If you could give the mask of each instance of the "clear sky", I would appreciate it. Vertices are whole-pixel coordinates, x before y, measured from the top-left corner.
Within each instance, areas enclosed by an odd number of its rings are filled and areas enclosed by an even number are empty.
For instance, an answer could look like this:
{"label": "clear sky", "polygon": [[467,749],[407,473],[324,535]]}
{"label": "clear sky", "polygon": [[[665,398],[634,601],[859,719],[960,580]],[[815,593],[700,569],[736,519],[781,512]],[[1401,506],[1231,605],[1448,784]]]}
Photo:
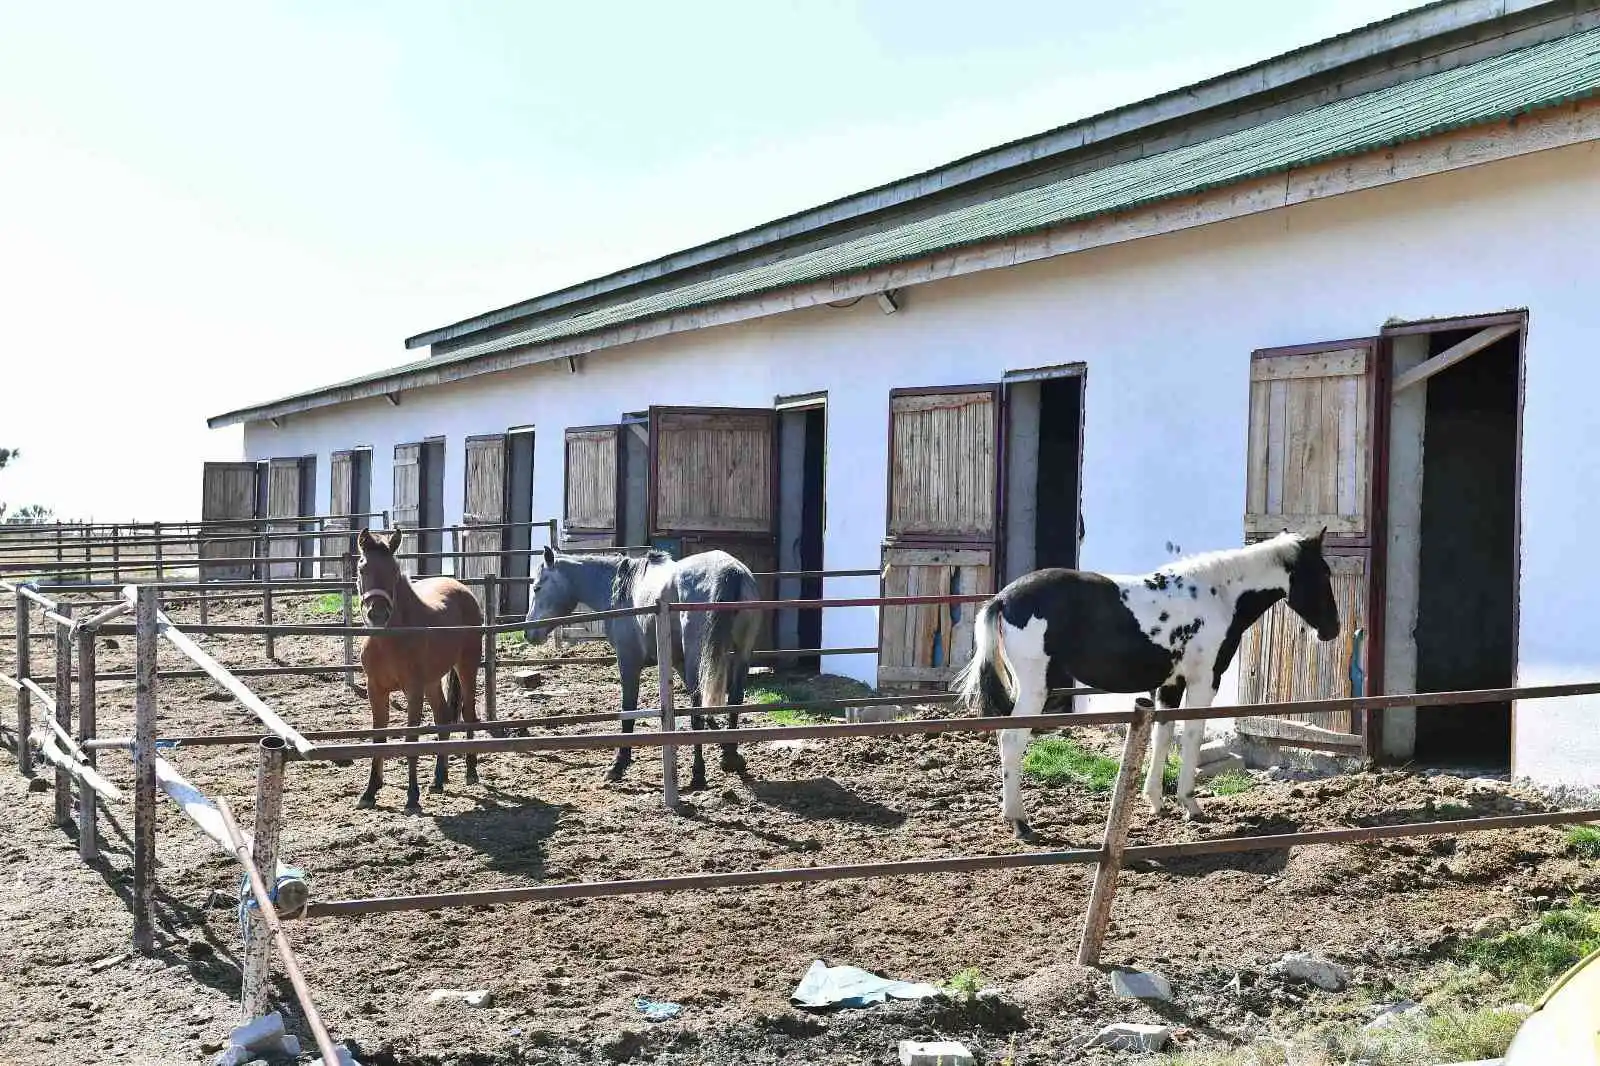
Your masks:
{"label": "clear sky", "polygon": [[1258,60],[1418,5],[1407,0],[1135,0],[1091,4],[1076,0],[771,0],[581,3],[314,0],[257,4],[0,1],[0,446],[21,447],[25,457],[0,475],[0,500],[104,519],[191,517],[198,510],[200,460],[236,457],[239,429],[208,431],[207,415],[408,360],[403,337],[674,250]]}

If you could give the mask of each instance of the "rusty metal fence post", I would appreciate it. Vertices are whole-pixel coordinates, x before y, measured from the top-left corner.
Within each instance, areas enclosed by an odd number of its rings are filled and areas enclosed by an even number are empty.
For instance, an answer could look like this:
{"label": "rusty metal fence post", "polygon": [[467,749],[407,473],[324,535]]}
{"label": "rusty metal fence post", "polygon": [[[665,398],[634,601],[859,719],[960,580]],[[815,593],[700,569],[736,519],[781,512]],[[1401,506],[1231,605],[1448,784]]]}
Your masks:
{"label": "rusty metal fence post", "polygon": [[[78,631],[78,696],[79,712],[78,739],[81,747],[95,737],[97,728],[96,715],[96,634],[92,630],[82,629]],[[87,862],[94,861],[98,856],[96,817],[96,795],[93,789],[80,784],[78,800],[78,842],[80,858]],[[97,754],[94,750],[84,747],[89,766],[96,766]]]}
{"label": "rusty metal fence post", "polygon": [[1118,774],[1112,793],[1105,832],[1095,872],[1095,879],[1087,909],[1078,958],[1079,965],[1093,966],[1098,964],[1101,947],[1109,925],[1112,904],[1127,838],[1133,803],[1153,724],[1154,705],[1148,697],[1135,700],[1134,717],[1128,728]]}
{"label": "rusty metal fence post", "polygon": [[[664,732],[676,732],[672,678],[673,662],[672,613],[670,596],[664,591],[657,607],[656,626],[657,659],[659,675],[659,728]],[[662,748],[663,770],[663,801],[668,810],[675,810],[678,804],[677,750],[671,745]]]}
{"label": "rusty metal fence post", "polygon": [[[345,585],[341,590],[342,600],[342,625],[347,629],[353,626],[353,599],[355,595],[355,563],[353,554],[346,553],[343,560]],[[354,637],[347,632],[343,638],[343,650],[346,684],[353,689],[356,687],[354,664]]]}
{"label": "rusty metal fence post", "polygon": [[[270,628],[274,623],[274,601],[272,587],[270,583],[263,586],[263,625]],[[265,657],[270,662],[276,662],[275,636],[270,630],[265,633]]]}
{"label": "rusty metal fence post", "polygon": [[133,917],[134,949],[146,955],[154,953],[154,931],[152,907],[155,871],[156,774],[155,759],[158,633],[158,602],[156,589],[141,585],[135,592],[136,653],[135,727],[133,756],[135,765],[133,862],[134,882]]}
{"label": "rusty metal fence post", "polygon": [[20,687],[16,694],[17,755],[20,772],[25,776],[32,776],[33,771],[29,739],[32,731],[31,713],[32,693],[25,683],[30,676],[30,626],[31,602],[18,587],[15,599],[16,631],[16,681]]}
{"label": "rusty metal fence post", "polygon": [[[54,654],[55,664],[54,716],[56,723],[68,736],[72,736],[72,664],[73,628],[53,622],[55,630]],[[72,777],[67,770],[58,766],[54,776],[54,803],[56,825],[64,827],[72,822]],[[69,619],[74,609],[70,604],[60,603],[55,612]]]}
{"label": "rusty metal fence post", "polygon": [[[276,893],[286,746],[281,737],[267,736],[260,741],[255,803],[252,858],[257,870],[272,878],[267,890],[275,897]],[[249,904],[248,882],[240,892],[246,920],[241,1007],[241,1018],[247,1022],[265,1015],[270,1009],[272,931],[257,909]]]}
{"label": "rusty metal fence post", "polygon": [[[498,652],[499,636],[497,632],[490,631],[485,634],[486,640],[484,655],[484,701],[485,717],[491,721],[497,719],[497,702]],[[499,595],[497,575],[488,574],[483,577],[483,599],[485,624],[491,628],[499,621],[497,608]]]}

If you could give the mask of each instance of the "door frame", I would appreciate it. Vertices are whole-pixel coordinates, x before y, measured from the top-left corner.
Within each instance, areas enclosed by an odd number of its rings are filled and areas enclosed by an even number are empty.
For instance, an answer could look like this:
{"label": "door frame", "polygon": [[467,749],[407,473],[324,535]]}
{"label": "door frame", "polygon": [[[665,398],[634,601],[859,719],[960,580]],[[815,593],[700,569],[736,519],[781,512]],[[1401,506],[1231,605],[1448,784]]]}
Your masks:
{"label": "door frame", "polygon": [[1088,365],[1086,361],[1074,361],[1061,364],[1007,371],[1001,377],[1001,414],[998,481],[999,485],[999,503],[997,507],[997,549],[994,581],[997,591],[1006,585],[1004,577],[1008,570],[1005,550],[1010,518],[1008,505],[1010,490],[1009,449],[1012,426],[1012,407],[1009,388],[1016,383],[1052,380],[1071,377],[1079,378],[1079,417],[1077,433],[1077,466],[1075,514],[1079,531],[1073,554],[1075,567],[1082,567],[1081,551],[1084,527],[1083,514],[1083,483]]}
{"label": "door frame", "polygon": [[[1526,351],[1530,320],[1529,308],[1523,308],[1491,314],[1409,320],[1386,325],[1380,330],[1382,386],[1382,405],[1375,405],[1374,418],[1381,407],[1383,434],[1377,440],[1372,481],[1375,491],[1381,476],[1384,523],[1383,536],[1373,545],[1374,556],[1383,560],[1384,569],[1379,571],[1380,579],[1386,572],[1388,478],[1389,472],[1389,418],[1392,406],[1393,338],[1398,337],[1517,324],[1517,383],[1515,449],[1513,483],[1513,539],[1511,653],[1513,685],[1518,677],[1520,660],[1520,616],[1523,512],[1522,501],[1526,390]],[[1377,629],[1369,625],[1369,691],[1374,694],[1382,693],[1382,641],[1387,602],[1376,616]],[[1376,761],[1382,758],[1382,728],[1385,711],[1369,712],[1365,754]],[[1517,769],[1515,764],[1518,701],[1512,699],[1509,764],[1513,777]]]}

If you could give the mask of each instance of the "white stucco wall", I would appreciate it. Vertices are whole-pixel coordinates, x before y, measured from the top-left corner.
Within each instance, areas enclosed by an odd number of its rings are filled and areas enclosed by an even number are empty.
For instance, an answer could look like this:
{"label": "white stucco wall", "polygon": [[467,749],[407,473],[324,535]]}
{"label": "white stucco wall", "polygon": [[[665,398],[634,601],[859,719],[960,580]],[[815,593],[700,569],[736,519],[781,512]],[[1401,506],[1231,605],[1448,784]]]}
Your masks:
{"label": "white stucco wall", "polygon": [[[330,451],[361,444],[374,447],[372,507],[389,507],[393,444],[447,434],[446,518],[460,520],[464,436],[536,424],[536,516],[561,514],[563,428],[610,421],[651,404],[770,406],[776,395],[829,390],[826,560],[828,567],[876,567],[884,524],[887,392],[894,387],[996,381],[1005,370],[1082,360],[1087,366],[1083,565],[1107,571],[1143,571],[1165,560],[1169,540],[1191,551],[1239,543],[1244,490],[1249,353],[1252,349],[1371,335],[1387,320],[1477,314],[1528,306],[1519,683],[1600,674],[1600,657],[1584,619],[1595,601],[1594,585],[1580,575],[1600,513],[1600,434],[1593,433],[1600,307],[1590,285],[1600,225],[1600,155],[1587,144],[1044,262],[921,286],[904,293],[901,312],[886,317],[870,299],[843,310],[825,307],[650,341],[585,357],[575,375],[562,363],[406,394],[398,408],[376,399],[247,429],[248,457],[317,453],[323,494]],[[1516,769],[1550,779],[1600,784],[1600,700],[1573,699],[1552,708],[1521,707],[1516,728]],[[825,645],[875,644],[873,611],[840,610],[825,618]],[[829,595],[875,594],[875,580],[830,581]],[[832,660],[840,672],[871,679],[870,657]]]}

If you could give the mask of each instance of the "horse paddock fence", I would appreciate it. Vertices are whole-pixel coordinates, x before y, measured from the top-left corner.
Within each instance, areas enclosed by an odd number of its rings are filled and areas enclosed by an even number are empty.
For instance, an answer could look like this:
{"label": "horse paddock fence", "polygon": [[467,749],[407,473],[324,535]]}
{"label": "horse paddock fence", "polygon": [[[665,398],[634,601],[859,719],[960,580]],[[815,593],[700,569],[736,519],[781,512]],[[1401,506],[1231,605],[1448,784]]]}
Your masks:
{"label": "horse paddock fence", "polygon": [[[240,862],[247,884],[242,1015],[248,1021],[264,1015],[274,948],[324,1056],[332,1046],[285,930],[289,921],[570,899],[1074,865],[1094,867],[1076,954],[1081,965],[1097,965],[1112,916],[1120,873],[1130,864],[1229,853],[1600,821],[1600,809],[1581,809],[1133,845],[1128,843],[1132,810],[1152,729],[1158,723],[1236,717],[1432,706],[1469,714],[1476,705],[1600,694],[1600,682],[1377,696],[1224,707],[1159,709],[1142,696],[1128,710],[1049,713],[1023,718],[921,718],[739,729],[738,743],[804,739],[830,743],[854,738],[1125,726],[1122,754],[1098,846],[598,881],[545,884],[433,894],[321,899],[312,892],[315,871],[303,878],[279,860],[283,790],[294,765],[373,758],[635,748],[662,748],[661,802],[676,810],[676,751],[683,746],[726,742],[727,730],[678,730],[670,670],[661,670],[660,704],[627,716],[660,721],[654,732],[513,735],[511,731],[620,720],[621,711],[381,729],[297,730],[194,638],[228,634],[323,636],[343,640],[398,632],[354,626],[176,625],[160,610],[160,588],[130,585],[121,601],[90,617],[30,586],[0,582],[16,601],[16,675],[0,678],[17,696],[16,736],[20,772],[31,775],[34,749],[55,769],[56,822],[70,824],[76,787],[80,854],[95,856],[94,807],[127,798],[96,764],[98,752],[123,750],[133,764],[133,937],[136,950],[152,952],[156,792],[165,792],[194,826]],[[181,673],[158,668],[157,650],[165,642],[205,675],[256,715],[260,731],[161,737],[158,732],[160,679]],[[201,794],[158,750],[221,745],[254,746],[258,752],[253,836],[241,833],[226,803]],[[731,604],[668,603],[546,620],[553,625],[656,613],[658,640],[670,641],[672,613],[743,609],[846,609],[978,602],[987,595],[749,601]],[[135,646],[135,723],[132,737],[99,736],[95,716],[96,637],[132,634]],[[51,626],[57,652],[53,694],[30,673],[30,623],[34,613]],[[797,709],[840,709],[910,703],[949,704],[955,697],[944,693],[793,703]],[[523,628],[520,620],[448,629],[482,633],[492,649],[499,634]],[[33,699],[47,716],[42,729],[32,723]],[[1096,695],[1097,689],[1067,689],[1051,695]],[[486,735],[459,739],[450,735],[474,727]],[[741,706],[752,713],[785,705]]]}

